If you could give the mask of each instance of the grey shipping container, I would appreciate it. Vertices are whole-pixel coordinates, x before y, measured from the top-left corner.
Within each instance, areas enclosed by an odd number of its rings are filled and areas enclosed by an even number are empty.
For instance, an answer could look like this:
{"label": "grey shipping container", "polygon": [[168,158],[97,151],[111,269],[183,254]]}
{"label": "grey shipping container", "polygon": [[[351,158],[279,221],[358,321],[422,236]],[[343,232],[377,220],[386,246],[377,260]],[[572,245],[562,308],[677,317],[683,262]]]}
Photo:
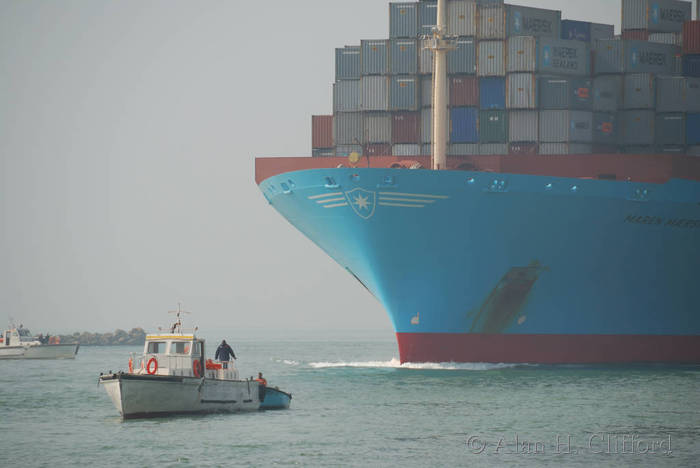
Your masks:
{"label": "grey shipping container", "polygon": [[312,151],[312,157],[331,157],[335,156],[335,149],[333,148],[313,148]]}
{"label": "grey shipping container", "polygon": [[534,142],[538,141],[539,131],[539,113],[535,110],[513,110],[508,112],[508,121],[509,125],[508,138],[509,142]]}
{"label": "grey shipping container", "polygon": [[505,76],[505,41],[482,41],[478,43],[477,64],[477,72],[478,76]]}
{"label": "grey shipping container", "polygon": [[559,155],[582,154],[591,154],[593,151],[592,145],[583,143],[540,143],[539,148],[539,155]]}
{"label": "grey shipping container", "polygon": [[479,113],[479,141],[482,143],[504,143],[508,141],[508,130],[507,115],[506,111],[500,110],[481,110]]}
{"label": "grey shipping container", "polygon": [[619,141],[619,136],[617,112],[597,112],[593,114],[593,140],[595,144],[610,145],[617,145]]}
{"label": "grey shipping container", "polygon": [[677,32],[682,30],[683,23],[692,19],[692,3],[688,1],[668,0],[622,0],[622,30],[635,29],[644,29],[655,32]]}
{"label": "grey shipping container", "polygon": [[419,76],[391,76],[390,99],[390,110],[394,111],[401,110],[418,110],[421,104],[419,95],[420,89]]}
{"label": "grey shipping container", "polygon": [[675,57],[680,54],[680,48],[668,45],[634,40],[600,40],[595,43],[595,74],[622,73],[643,73],[670,74],[674,73]]}
{"label": "grey shipping container", "polygon": [[414,75],[418,73],[418,41],[414,39],[391,39],[390,68],[392,74],[410,74]]}
{"label": "grey shipping container", "polygon": [[384,75],[389,73],[389,40],[361,40],[362,56],[362,75]]}
{"label": "grey shipping container", "polygon": [[473,144],[463,143],[461,144],[452,144],[448,145],[448,155],[453,156],[480,155],[479,144]]}
{"label": "grey shipping container", "polygon": [[366,111],[389,111],[389,77],[385,76],[363,76],[361,81],[362,83],[362,109]]}
{"label": "grey shipping container", "polygon": [[360,79],[362,72],[361,46],[346,46],[345,48],[336,48],[336,80],[347,79]]}
{"label": "grey shipping container", "polygon": [[649,42],[680,46],[684,45],[683,44],[682,37],[682,33],[677,33],[674,32],[670,33],[653,33],[649,35]]}
{"label": "grey shipping container", "polygon": [[613,39],[614,35],[614,25],[605,24],[597,23],[591,23],[590,30],[590,36],[591,42],[598,40]]}
{"label": "grey shipping container", "polygon": [[686,77],[686,89],[685,93],[686,99],[686,111],[690,113],[700,113],[700,77]]}
{"label": "grey shipping container", "polygon": [[593,82],[590,78],[576,77],[559,77],[545,76],[538,79],[538,94],[539,108],[545,109],[592,110],[593,98]]}
{"label": "grey shipping container", "polygon": [[694,145],[692,146],[688,146],[686,149],[686,154],[692,156],[700,156],[700,145]]}
{"label": "grey shipping container", "polygon": [[437,23],[437,1],[427,1],[423,0],[418,5],[418,35],[432,35],[432,32]]}
{"label": "grey shipping container", "polygon": [[[426,144],[432,142],[432,108],[423,108],[421,111],[421,141]],[[445,136],[447,140],[449,137],[449,125],[445,125]]]}
{"label": "grey shipping container", "polygon": [[540,111],[539,141],[549,143],[568,142],[593,143],[593,113],[589,111],[547,110]]}
{"label": "grey shipping container", "polygon": [[335,155],[338,156],[347,157],[352,153],[356,153],[362,156],[363,152],[363,147],[360,145],[338,145],[335,151]]}
{"label": "grey shipping container", "polygon": [[656,95],[654,75],[647,73],[638,73],[634,74],[627,74],[624,78],[624,94],[623,107],[626,109],[654,109]]}
{"label": "grey shipping container", "polygon": [[621,152],[625,154],[634,154],[638,155],[643,154],[657,154],[657,148],[653,145],[632,145],[623,147]]}
{"label": "grey shipping container", "polygon": [[429,45],[430,41],[426,40],[419,41],[419,49],[418,53],[419,57],[419,74],[433,74],[432,66],[433,68],[433,53],[431,49],[425,48]]}
{"label": "grey shipping container", "polygon": [[685,145],[686,138],[685,135],[686,128],[685,113],[665,113],[656,115],[655,130],[655,145]]}
{"label": "grey shipping container", "polygon": [[512,73],[507,76],[506,81],[506,107],[509,109],[536,109],[538,106],[537,91],[537,78],[535,74],[529,73]]}
{"label": "grey shipping container", "polygon": [[656,79],[656,108],[658,112],[685,112],[687,107],[686,100],[686,93],[687,79],[684,77],[670,76],[658,76]]}
{"label": "grey shipping container", "polygon": [[613,112],[622,108],[623,102],[623,75],[604,75],[594,78],[593,83],[593,110],[598,111]]}
{"label": "grey shipping container", "polygon": [[509,153],[508,144],[502,143],[484,143],[479,145],[479,155],[506,155]]}
{"label": "grey shipping container", "polygon": [[506,39],[506,12],[505,5],[480,5],[478,8],[477,23],[477,38],[481,40]]}
{"label": "grey shipping container", "polygon": [[516,36],[514,37],[509,37],[507,41],[507,70],[509,73],[514,72],[529,72],[533,73],[537,71],[537,39],[532,36]]}
{"label": "grey shipping container", "polygon": [[361,110],[362,98],[361,80],[341,80],[334,83],[333,87],[334,103],[333,107],[334,113],[339,112],[356,112]]}
{"label": "grey shipping container", "polygon": [[389,7],[390,27],[390,38],[415,38],[418,34],[418,7],[417,3],[390,3]]}
{"label": "grey shipping container", "polygon": [[392,156],[421,156],[421,145],[417,144],[396,144],[392,146]]}
{"label": "grey shipping container", "polygon": [[449,0],[447,4],[447,34],[451,36],[476,36],[477,32],[476,22],[477,18],[477,7],[475,2],[471,0]]}
{"label": "grey shipping container", "polygon": [[568,75],[589,76],[591,71],[590,60],[590,46],[586,43],[579,41],[556,39],[544,37],[538,40],[538,71],[542,73]]}
{"label": "grey shipping container", "polygon": [[561,21],[561,11],[541,9],[514,5],[507,5],[507,36],[514,36],[524,35],[560,39]]}
{"label": "grey shipping container", "polygon": [[655,118],[654,112],[649,110],[630,110],[620,112],[619,117],[621,121],[621,128],[620,143],[625,146],[636,145],[653,145],[655,140],[654,136]]}
{"label": "grey shipping container", "polygon": [[363,144],[363,117],[362,113],[355,113],[338,113],[334,114],[333,124],[334,132],[334,142],[338,145]]}
{"label": "grey shipping container", "polygon": [[590,75],[590,49],[588,44],[580,41],[548,38],[536,38],[529,36],[517,36],[508,38],[507,68],[508,72],[536,72],[561,75],[575,75],[586,76]]}
{"label": "grey shipping container", "polygon": [[387,113],[366,113],[364,116],[364,142],[372,144],[377,143],[391,143],[391,115]]}
{"label": "grey shipping container", "polygon": [[448,73],[453,74],[475,74],[477,69],[476,58],[476,45],[473,37],[461,37],[456,40],[456,49],[449,52],[447,56],[448,66]]}

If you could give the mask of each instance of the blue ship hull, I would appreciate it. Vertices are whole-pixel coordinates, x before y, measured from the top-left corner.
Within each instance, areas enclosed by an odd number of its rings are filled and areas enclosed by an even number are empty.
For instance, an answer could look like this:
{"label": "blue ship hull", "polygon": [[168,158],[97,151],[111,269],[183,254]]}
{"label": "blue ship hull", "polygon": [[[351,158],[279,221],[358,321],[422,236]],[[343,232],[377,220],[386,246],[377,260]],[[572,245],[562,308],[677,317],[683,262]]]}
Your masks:
{"label": "blue ship hull", "polygon": [[673,178],[665,184],[575,179],[548,176],[452,171],[341,168],[304,170],[277,174],[262,181],[259,186],[271,205],[358,280],[384,304],[397,334],[402,361],[561,362],[700,362],[700,182]]}

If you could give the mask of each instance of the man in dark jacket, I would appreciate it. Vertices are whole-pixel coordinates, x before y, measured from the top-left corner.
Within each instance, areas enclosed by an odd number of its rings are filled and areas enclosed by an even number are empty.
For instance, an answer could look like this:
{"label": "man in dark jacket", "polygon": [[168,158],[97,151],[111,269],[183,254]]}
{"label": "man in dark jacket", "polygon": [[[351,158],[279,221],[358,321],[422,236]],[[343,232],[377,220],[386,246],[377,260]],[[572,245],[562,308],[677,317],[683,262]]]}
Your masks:
{"label": "man in dark jacket", "polygon": [[225,340],[222,340],[221,344],[218,347],[215,354],[215,360],[219,360],[219,361],[223,362],[223,367],[227,369],[227,363],[230,359],[230,357],[236,358],[235,354],[232,348],[227,344]]}

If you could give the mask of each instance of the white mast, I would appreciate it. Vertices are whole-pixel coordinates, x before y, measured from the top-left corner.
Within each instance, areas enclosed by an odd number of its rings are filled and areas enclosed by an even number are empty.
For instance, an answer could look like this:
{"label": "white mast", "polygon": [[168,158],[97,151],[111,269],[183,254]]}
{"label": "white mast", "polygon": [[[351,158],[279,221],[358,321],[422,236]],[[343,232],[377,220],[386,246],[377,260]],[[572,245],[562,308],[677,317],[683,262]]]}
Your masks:
{"label": "white mast", "polygon": [[437,24],[434,31],[430,47],[433,51],[434,56],[433,75],[432,106],[432,170],[443,170],[447,168],[447,147],[446,126],[448,121],[447,108],[447,51],[454,48],[445,38],[447,31],[447,11],[446,0],[438,0],[437,9]]}

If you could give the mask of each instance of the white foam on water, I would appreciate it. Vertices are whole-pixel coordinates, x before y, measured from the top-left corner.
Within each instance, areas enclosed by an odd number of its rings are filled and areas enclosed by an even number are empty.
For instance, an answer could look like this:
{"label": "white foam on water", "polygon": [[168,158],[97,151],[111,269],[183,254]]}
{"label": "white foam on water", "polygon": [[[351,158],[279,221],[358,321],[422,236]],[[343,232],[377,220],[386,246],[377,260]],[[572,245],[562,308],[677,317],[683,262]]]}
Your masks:
{"label": "white foam on water", "polygon": [[275,360],[276,362],[281,363],[292,366],[298,366],[299,364],[299,362],[294,360],[282,359],[284,360],[276,359]]}
{"label": "white foam on water", "polygon": [[448,363],[405,363],[401,364],[400,359],[393,358],[389,361],[376,361],[354,362],[312,362],[308,365],[316,369],[332,368],[386,368],[405,369],[428,370],[459,370],[482,371],[493,370],[516,367],[520,364],[492,363],[456,363],[452,362]]}

